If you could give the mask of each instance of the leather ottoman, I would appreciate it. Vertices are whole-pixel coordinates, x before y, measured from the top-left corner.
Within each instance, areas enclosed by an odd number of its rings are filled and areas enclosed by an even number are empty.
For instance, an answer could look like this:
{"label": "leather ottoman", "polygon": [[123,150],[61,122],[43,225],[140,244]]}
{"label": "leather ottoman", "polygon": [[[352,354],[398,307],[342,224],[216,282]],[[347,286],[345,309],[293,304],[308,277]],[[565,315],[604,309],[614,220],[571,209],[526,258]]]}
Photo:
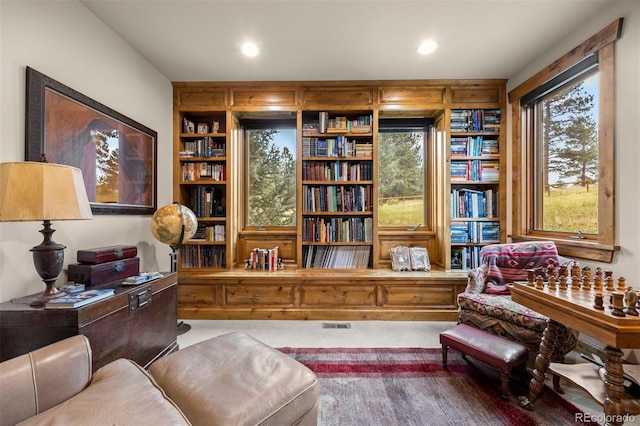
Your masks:
{"label": "leather ottoman", "polygon": [[501,394],[504,399],[508,399],[509,391],[509,379],[513,368],[517,366],[523,366],[528,358],[528,349],[519,343],[511,341],[465,324],[460,324],[440,334],[440,342],[442,346],[442,355],[443,367],[447,368],[447,356],[448,346],[461,352],[463,356],[467,355],[480,361],[500,371],[501,387]]}
{"label": "leather ottoman", "polygon": [[187,347],[158,360],[150,367],[149,372],[167,394],[179,407],[193,425],[275,425],[317,425],[317,402],[319,394],[315,373],[289,356],[243,333],[229,333]]}

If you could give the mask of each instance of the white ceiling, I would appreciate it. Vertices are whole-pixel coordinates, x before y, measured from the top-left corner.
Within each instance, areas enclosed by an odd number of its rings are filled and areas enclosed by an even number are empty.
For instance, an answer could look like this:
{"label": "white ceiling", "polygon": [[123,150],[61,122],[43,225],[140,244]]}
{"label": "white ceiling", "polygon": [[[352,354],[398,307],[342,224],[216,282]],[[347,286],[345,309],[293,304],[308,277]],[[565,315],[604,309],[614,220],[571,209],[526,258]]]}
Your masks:
{"label": "white ceiling", "polygon": [[[452,0],[446,1],[424,0],[253,0],[79,0],[93,13],[152,64],[171,81],[276,81],[299,80],[364,80],[509,78],[526,66],[531,59],[537,57],[607,5],[608,0]],[[426,38],[435,38],[440,48],[430,56],[422,57],[416,54],[417,45]],[[246,40],[253,40],[260,48],[260,55],[254,58],[242,57],[239,46]]]}

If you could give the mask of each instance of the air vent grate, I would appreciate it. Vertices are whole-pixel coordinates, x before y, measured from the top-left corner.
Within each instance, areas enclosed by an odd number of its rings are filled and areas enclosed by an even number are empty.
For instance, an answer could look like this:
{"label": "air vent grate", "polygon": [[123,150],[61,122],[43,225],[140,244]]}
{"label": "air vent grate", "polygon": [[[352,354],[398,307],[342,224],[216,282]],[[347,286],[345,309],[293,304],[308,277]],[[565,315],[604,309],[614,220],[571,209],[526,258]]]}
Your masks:
{"label": "air vent grate", "polygon": [[328,329],[349,329],[351,328],[349,323],[323,323],[321,328]]}

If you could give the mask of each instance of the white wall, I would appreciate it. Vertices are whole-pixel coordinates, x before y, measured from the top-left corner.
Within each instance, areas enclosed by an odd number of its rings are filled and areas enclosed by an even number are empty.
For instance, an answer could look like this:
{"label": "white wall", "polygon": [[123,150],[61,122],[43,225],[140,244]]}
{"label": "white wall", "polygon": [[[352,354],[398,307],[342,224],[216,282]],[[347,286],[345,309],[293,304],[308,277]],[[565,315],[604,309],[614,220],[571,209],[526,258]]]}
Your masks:
{"label": "white wall", "polygon": [[[0,6],[0,162],[24,161],[25,66],[29,66],[103,104],[158,132],[158,207],[172,202],[172,87],[169,81],[82,5],[75,1],[2,1]],[[65,268],[57,283],[63,284],[66,279],[66,265],[76,261],[76,251],[80,249],[120,244],[136,245],[141,259],[141,271],[169,270],[169,248],[155,240],[149,230],[149,216],[99,215],[88,221],[59,221],[53,223],[55,241],[67,246],[65,253]],[[0,302],[42,291],[45,287],[35,270],[29,249],[41,242],[41,223],[31,222],[0,223]]]}
{"label": "white wall", "polygon": [[[622,0],[609,3],[601,12],[554,46],[541,57],[534,58],[526,68],[508,80],[508,90],[511,90],[563,55],[619,18],[624,18],[622,36],[616,43],[615,53],[616,59],[616,143],[615,152],[616,176],[615,197],[616,242],[622,249],[614,255],[613,263],[609,264],[581,261],[582,265],[596,266],[613,270],[614,277],[625,276],[627,285],[640,290],[640,120],[640,0]],[[511,175],[506,181],[512,182]],[[508,133],[510,139],[511,129]]]}

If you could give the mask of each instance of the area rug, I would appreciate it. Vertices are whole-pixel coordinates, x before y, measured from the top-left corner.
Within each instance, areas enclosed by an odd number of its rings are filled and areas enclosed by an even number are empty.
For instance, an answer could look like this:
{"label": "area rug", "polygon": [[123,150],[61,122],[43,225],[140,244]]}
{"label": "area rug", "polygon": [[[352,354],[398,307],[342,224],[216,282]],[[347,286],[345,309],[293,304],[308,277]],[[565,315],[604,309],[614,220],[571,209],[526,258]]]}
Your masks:
{"label": "area rug", "polygon": [[499,374],[474,360],[462,358],[459,352],[450,349],[447,369],[443,368],[441,362],[441,349],[407,348],[344,348],[340,349],[322,348],[279,348],[314,371],[318,378],[321,395],[319,401],[319,425],[328,426],[459,425],[507,425],[511,426],[544,425],[566,425],[585,424],[596,426],[597,423],[579,421],[582,411],[546,387],[536,402],[534,411],[527,411],[517,406],[517,395],[527,395],[527,380],[512,380],[512,395],[508,401],[501,398],[498,391],[500,384]]}

